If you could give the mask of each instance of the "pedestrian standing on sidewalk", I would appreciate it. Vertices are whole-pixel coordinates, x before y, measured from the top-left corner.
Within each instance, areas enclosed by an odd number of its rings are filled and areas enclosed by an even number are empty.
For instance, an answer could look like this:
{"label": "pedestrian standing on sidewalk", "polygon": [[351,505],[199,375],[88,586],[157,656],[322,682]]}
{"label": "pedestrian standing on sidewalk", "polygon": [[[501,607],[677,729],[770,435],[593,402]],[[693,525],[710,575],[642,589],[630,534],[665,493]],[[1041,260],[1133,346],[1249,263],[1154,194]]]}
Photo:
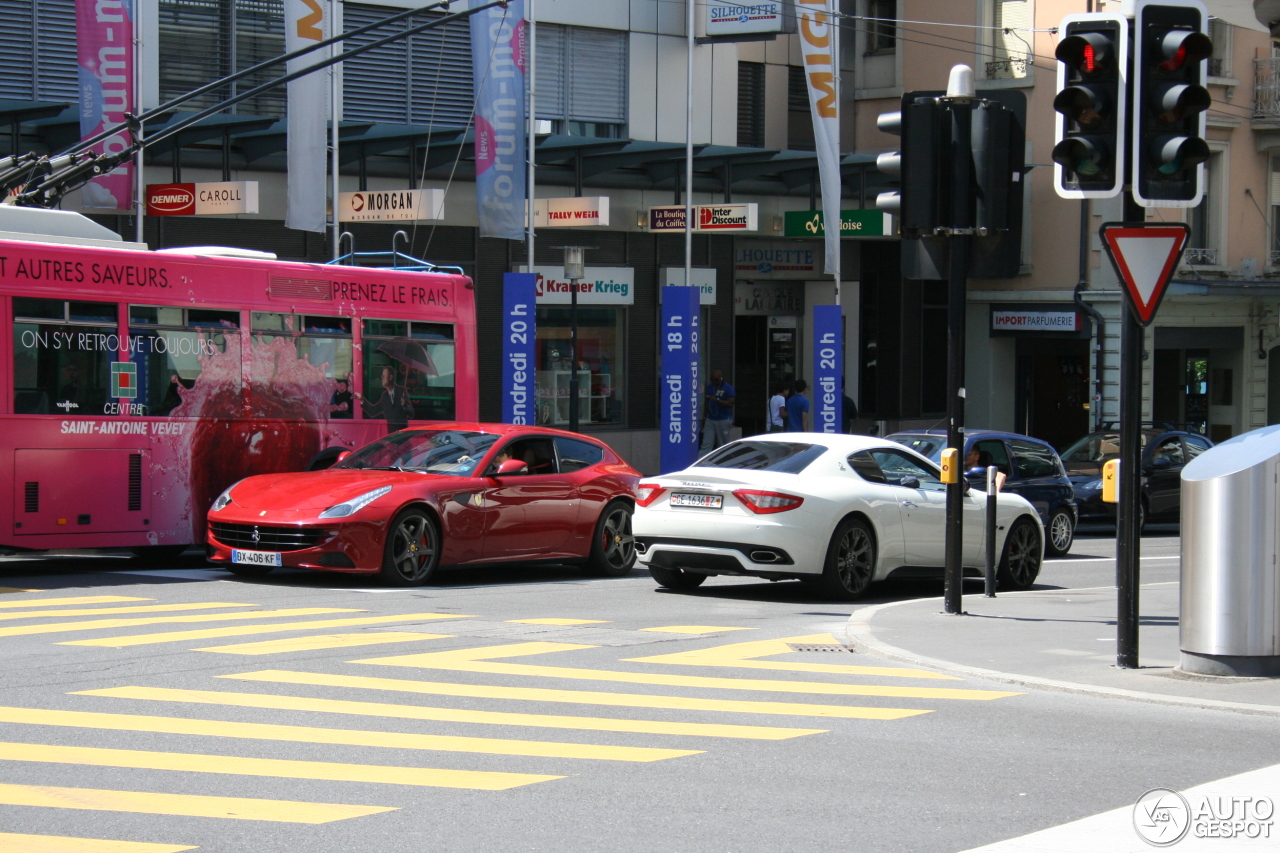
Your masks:
{"label": "pedestrian standing on sidewalk", "polygon": [[785,383],[778,383],[774,388],[768,403],[767,432],[772,433],[783,432],[787,431],[787,419],[786,402],[791,390]]}
{"label": "pedestrian standing on sidewalk", "polygon": [[803,392],[807,390],[807,382],[802,379],[797,379],[793,386],[793,391],[786,401],[786,408],[788,416],[788,430],[794,432],[807,432],[807,415],[810,409],[810,404]]}
{"label": "pedestrian standing on sidewalk", "polygon": [[711,373],[711,380],[707,385],[705,391],[705,416],[700,453],[705,454],[729,442],[736,397],[734,387],[725,381],[721,369],[714,369]]}

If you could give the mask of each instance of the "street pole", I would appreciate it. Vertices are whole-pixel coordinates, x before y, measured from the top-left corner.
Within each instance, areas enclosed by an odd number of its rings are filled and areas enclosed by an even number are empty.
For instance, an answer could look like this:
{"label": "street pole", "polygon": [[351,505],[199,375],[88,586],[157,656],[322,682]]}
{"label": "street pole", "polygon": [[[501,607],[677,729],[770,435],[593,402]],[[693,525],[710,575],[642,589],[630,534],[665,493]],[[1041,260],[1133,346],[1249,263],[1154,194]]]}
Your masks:
{"label": "street pole", "polygon": [[[339,215],[340,185],[339,83],[340,63],[335,63],[330,68],[330,96],[331,140],[330,145],[331,191],[332,256],[336,260],[340,255],[340,243],[341,237]],[[336,0],[329,0],[329,35],[337,35]],[[342,52],[341,44],[335,43],[330,48],[330,57],[335,60]]]}
{"label": "street pole", "polygon": [[528,122],[527,133],[527,199],[526,204],[527,226],[526,240],[527,272],[534,273],[535,255],[534,201],[535,197],[535,151],[536,97],[535,93],[536,71],[536,27],[535,0],[528,0],[526,25],[528,32],[528,50],[526,59],[528,74],[526,79],[528,110],[526,118]]}
{"label": "street pole", "polygon": [[[137,116],[143,112],[143,101],[144,91],[141,70],[144,56],[143,21],[141,4],[134,4],[134,37],[133,41],[134,53],[133,63],[134,83],[134,112]],[[144,243],[144,217],[146,210],[145,170],[143,148],[139,147],[135,157],[135,197],[134,201],[135,215],[135,242]],[[144,129],[140,122],[134,136],[139,141],[143,140]],[[19,152],[13,150],[14,156]]]}
{"label": "street pole", "polygon": [[[1141,508],[1141,422],[1142,360],[1144,345],[1144,329],[1126,303],[1120,309],[1120,440],[1119,501],[1117,505],[1117,668],[1133,669],[1139,668],[1139,597],[1141,545],[1139,523]],[[1124,222],[1129,223],[1145,222],[1145,211],[1127,191],[1124,195]]]}
{"label": "street pole", "polygon": [[578,352],[578,289],[580,279],[571,278],[571,318],[570,401],[569,432],[580,432],[579,401]]}
{"label": "street pole", "polygon": [[691,286],[693,212],[692,207],[693,173],[693,138],[692,134],[693,94],[692,80],[694,68],[695,30],[695,0],[686,0],[687,11],[686,22],[687,48],[686,75],[686,128],[684,197],[685,221],[684,285]]}
{"label": "street pole", "polygon": [[[974,97],[972,71],[966,65],[953,66],[946,99],[951,105],[952,204],[950,213],[948,301],[948,348],[947,371],[948,408],[947,447],[957,449],[962,460],[964,455],[964,405],[965,339],[969,235],[973,228],[972,164],[972,115],[971,102]],[[966,480],[961,476],[946,486],[944,613],[962,614],[963,557],[962,544],[962,516]]]}

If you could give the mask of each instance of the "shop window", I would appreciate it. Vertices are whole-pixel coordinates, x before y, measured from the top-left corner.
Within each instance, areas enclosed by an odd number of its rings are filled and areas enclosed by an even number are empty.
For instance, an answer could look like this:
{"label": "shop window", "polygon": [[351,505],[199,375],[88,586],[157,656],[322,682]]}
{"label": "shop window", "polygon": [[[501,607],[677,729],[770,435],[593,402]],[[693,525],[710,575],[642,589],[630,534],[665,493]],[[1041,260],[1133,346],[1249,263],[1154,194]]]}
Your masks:
{"label": "shop window", "polygon": [[405,418],[421,420],[452,420],[455,416],[455,373],[453,327],[448,324],[411,322],[398,320],[364,320],[362,333],[364,416],[369,419],[385,417],[392,426]]}
{"label": "shop window", "polygon": [[136,397],[129,401],[137,407],[135,414],[157,416],[238,417],[243,411],[239,328],[239,312],[134,305],[129,308],[129,358],[136,373]]}
{"label": "shop window", "polygon": [[109,412],[111,404],[112,366],[121,348],[117,330],[117,306],[113,303],[81,302],[20,297],[13,298],[14,391],[13,410],[16,414],[99,415]]}
{"label": "shop window", "polygon": [[570,382],[575,365],[579,381],[578,400],[580,424],[624,424],[624,414],[622,393],[624,356],[623,347],[624,311],[616,308],[578,308],[578,352],[571,353],[571,308],[558,306],[537,308],[537,372],[538,424],[563,426],[570,422]]}
{"label": "shop window", "polygon": [[352,380],[353,350],[351,323],[349,318],[253,311],[251,315],[251,338],[248,381],[251,413],[256,416],[273,416],[314,420],[351,417],[350,384]]}

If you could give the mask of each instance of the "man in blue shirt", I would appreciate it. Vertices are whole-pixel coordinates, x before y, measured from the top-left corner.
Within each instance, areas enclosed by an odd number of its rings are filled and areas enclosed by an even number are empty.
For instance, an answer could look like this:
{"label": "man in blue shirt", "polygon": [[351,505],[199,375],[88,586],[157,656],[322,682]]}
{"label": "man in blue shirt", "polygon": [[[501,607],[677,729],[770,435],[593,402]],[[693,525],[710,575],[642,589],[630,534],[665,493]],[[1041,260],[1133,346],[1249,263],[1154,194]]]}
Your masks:
{"label": "man in blue shirt", "polygon": [[705,454],[729,442],[735,403],[735,388],[724,380],[722,370],[716,369],[711,372],[711,380],[707,385],[705,391],[705,418],[702,431],[703,435],[700,452]]}
{"label": "man in blue shirt", "polygon": [[798,379],[794,384],[794,390],[791,396],[787,399],[786,406],[788,418],[788,430],[796,432],[807,432],[807,414],[811,408],[808,400],[803,393],[807,388],[806,380]]}

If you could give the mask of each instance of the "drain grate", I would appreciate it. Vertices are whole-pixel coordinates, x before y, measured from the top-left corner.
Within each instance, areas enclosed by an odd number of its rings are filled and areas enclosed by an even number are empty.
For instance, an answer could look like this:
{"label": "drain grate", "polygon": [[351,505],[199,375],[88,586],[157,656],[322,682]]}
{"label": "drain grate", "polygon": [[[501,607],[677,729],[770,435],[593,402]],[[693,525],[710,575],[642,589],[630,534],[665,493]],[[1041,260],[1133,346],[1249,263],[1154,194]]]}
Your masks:
{"label": "drain grate", "polygon": [[841,644],[788,644],[791,650],[797,652],[814,652],[829,653],[833,652],[856,653],[855,649]]}

